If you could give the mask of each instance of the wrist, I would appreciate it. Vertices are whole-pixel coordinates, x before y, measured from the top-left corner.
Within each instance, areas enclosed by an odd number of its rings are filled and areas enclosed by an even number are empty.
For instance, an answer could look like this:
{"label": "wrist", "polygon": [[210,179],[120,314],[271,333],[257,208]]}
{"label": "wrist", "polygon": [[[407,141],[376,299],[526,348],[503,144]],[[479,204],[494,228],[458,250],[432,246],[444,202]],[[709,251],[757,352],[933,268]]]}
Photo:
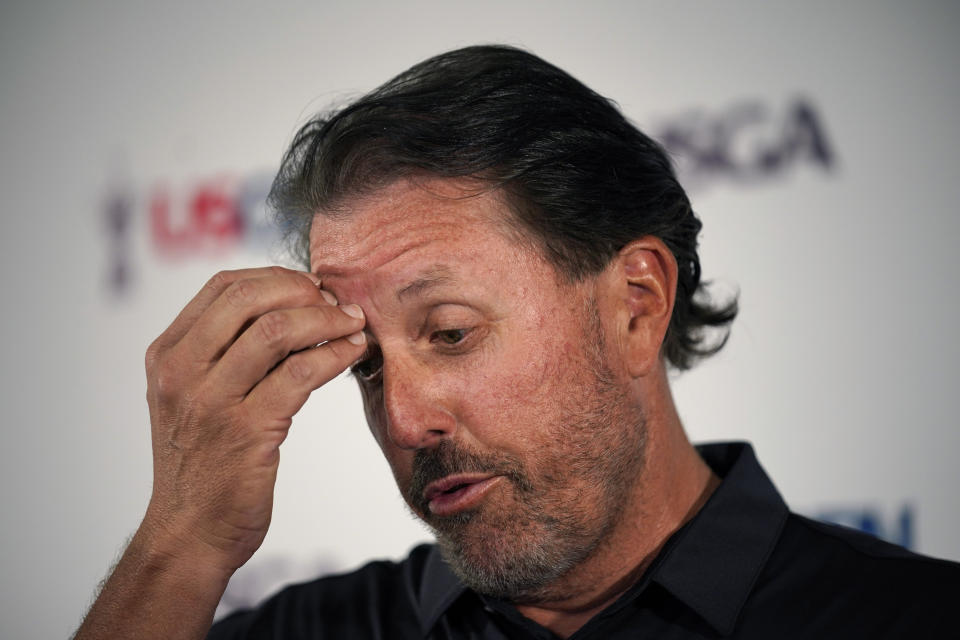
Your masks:
{"label": "wrist", "polygon": [[206,636],[212,622],[214,613],[232,572],[209,557],[196,551],[203,547],[183,545],[163,527],[158,527],[145,518],[102,590],[76,635],[77,640],[99,640],[109,638],[163,638],[171,640],[198,640]]}
{"label": "wrist", "polygon": [[131,541],[128,550],[136,556],[143,571],[151,574],[167,576],[186,585],[196,585],[205,593],[219,587],[217,600],[236,568],[221,554],[194,534],[160,522],[148,514]]}

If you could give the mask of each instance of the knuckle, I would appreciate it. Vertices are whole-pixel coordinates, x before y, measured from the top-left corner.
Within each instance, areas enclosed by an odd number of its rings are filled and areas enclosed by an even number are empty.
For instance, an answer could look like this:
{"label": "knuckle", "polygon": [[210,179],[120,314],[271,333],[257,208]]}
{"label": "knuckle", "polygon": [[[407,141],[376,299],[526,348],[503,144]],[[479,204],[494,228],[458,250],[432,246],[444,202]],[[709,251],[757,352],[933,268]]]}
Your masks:
{"label": "knuckle", "polygon": [[163,346],[161,342],[161,338],[157,338],[147,348],[145,355],[145,367],[148,373],[153,371],[161,357],[163,350]]}
{"label": "knuckle", "polygon": [[270,312],[259,317],[253,325],[261,341],[272,348],[277,348],[283,345],[284,341],[290,330],[288,317],[285,314],[277,312]]}
{"label": "knuckle", "polygon": [[216,292],[220,292],[229,286],[234,280],[233,272],[226,270],[221,270],[212,276],[206,285],[208,289]]}
{"label": "knuckle", "polygon": [[161,358],[154,363],[153,372],[153,385],[156,391],[158,397],[162,400],[173,398],[179,394],[180,383],[183,378],[182,372],[170,358]]}
{"label": "knuckle", "polygon": [[314,375],[314,369],[305,357],[299,356],[293,356],[287,358],[284,362],[284,367],[289,378],[298,383],[306,383],[312,380]]}
{"label": "knuckle", "polygon": [[276,265],[272,265],[268,268],[270,275],[277,276],[285,275],[289,273],[289,270]]}
{"label": "knuckle", "polygon": [[228,302],[235,307],[242,308],[247,306],[254,302],[258,296],[259,288],[252,280],[238,280],[230,284],[225,290],[224,295]]}

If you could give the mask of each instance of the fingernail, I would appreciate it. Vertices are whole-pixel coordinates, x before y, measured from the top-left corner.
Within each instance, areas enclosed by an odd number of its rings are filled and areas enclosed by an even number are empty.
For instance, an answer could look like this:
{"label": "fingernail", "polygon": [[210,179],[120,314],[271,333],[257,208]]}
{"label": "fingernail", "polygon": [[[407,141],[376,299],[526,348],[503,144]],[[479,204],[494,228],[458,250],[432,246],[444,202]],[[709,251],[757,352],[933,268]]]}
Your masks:
{"label": "fingernail", "polygon": [[315,274],[311,272],[303,272],[313,283],[316,287],[320,287],[322,282],[320,278]]}
{"label": "fingernail", "polygon": [[331,305],[336,306],[338,302],[337,298],[333,294],[326,290],[320,288],[320,293],[325,300]]}
{"label": "fingernail", "polygon": [[346,306],[340,307],[343,312],[352,317],[357,318],[363,318],[364,316],[362,309],[358,305],[354,304],[351,304]]}
{"label": "fingernail", "polygon": [[364,332],[360,331],[350,335],[346,338],[349,342],[355,345],[360,345],[365,344],[366,340]]}

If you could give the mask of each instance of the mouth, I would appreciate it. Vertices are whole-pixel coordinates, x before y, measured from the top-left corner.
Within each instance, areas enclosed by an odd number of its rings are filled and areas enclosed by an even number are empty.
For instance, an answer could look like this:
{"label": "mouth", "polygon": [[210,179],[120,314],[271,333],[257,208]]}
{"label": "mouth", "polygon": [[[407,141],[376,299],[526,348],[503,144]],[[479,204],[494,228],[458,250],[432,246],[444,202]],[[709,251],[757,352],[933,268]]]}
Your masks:
{"label": "mouth", "polygon": [[429,484],[423,492],[423,497],[431,514],[438,516],[450,516],[474,508],[481,502],[488,492],[502,480],[503,476],[484,474],[468,474],[450,475]]}

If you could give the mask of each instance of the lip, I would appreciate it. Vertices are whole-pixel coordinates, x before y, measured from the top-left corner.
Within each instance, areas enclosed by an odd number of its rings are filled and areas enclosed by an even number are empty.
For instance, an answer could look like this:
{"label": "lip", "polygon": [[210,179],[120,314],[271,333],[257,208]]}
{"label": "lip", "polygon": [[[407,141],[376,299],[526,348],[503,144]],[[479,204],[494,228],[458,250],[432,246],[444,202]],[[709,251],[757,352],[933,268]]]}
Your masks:
{"label": "lip", "polygon": [[495,475],[466,473],[447,476],[431,483],[426,487],[423,494],[429,510],[434,516],[450,516],[475,507],[481,502],[489,491],[498,484],[503,477]]}

